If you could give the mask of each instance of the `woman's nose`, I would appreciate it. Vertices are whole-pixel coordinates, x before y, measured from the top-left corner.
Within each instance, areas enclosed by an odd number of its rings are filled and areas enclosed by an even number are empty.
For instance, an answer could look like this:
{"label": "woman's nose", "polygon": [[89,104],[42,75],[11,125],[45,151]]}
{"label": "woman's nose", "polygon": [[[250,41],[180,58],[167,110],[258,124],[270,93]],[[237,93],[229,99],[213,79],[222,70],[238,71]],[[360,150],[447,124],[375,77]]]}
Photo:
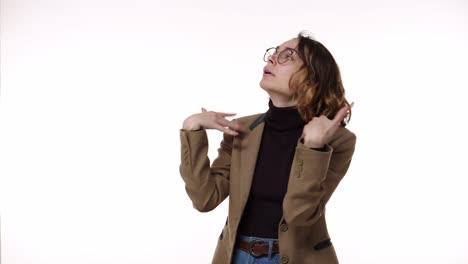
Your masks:
{"label": "woman's nose", "polygon": [[272,63],[270,64],[275,64],[277,63],[277,59],[276,54],[274,54],[269,56],[268,57],[268,62]]}

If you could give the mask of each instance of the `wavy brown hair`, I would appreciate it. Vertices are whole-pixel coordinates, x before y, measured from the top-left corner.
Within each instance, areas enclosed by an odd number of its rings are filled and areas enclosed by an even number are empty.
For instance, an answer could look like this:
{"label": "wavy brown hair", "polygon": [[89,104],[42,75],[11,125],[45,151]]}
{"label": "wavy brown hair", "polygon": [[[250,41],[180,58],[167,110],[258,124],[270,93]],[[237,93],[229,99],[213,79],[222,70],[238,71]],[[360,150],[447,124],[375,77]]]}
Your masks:
{"label": "wavy brown hair", "polygon": [[310,121],[313,117],[324,115],[329,119],[333,119],[337,112],[344,106],[348,106],[349,112],[340,125],[344,127],[349,123],[351,116],[351,106],[345,98],[345,91],[343,86],[339,68],[335,60],[326,47],[319,42],[308,36],[306,32],[302,31],[297,36],[298,41],[297,52],[303,63],[291,77],[289,81],[289,86],[294,92],[293,99],[298,99],[297,107],[301,116],[306,122]]}

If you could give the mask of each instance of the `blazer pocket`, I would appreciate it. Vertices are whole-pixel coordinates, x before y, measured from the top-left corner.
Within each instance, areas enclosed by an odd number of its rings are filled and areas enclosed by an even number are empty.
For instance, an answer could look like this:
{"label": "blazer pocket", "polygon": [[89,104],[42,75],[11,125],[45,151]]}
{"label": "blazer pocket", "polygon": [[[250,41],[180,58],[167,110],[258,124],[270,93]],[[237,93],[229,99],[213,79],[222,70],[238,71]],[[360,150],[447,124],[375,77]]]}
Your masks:
{"label": "blazer pocket", "polygon": [[332,244],[331,239],[327,239],[325,240],[320,242],[315,245],[314,248],[317,252],[318,251],[326,248],[332,246]]}

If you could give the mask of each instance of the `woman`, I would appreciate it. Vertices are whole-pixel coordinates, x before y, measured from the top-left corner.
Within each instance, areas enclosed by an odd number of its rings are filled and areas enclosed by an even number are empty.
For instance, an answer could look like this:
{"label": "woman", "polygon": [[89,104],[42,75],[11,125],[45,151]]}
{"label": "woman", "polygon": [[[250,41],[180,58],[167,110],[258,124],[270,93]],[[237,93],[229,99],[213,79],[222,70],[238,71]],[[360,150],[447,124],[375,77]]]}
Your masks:
{"label": "woman", "polygon": [[[351,107],[346,100],[338,66],[329,51],[319,42],[299,32],[297,37],[287,41],[275,48],[269,48],[263,57],[266,63],[260,85],[270,96],[267,113],[243,117],[232,121],[226,118],[235,114],[209,111],[203,108],[201,113],[192,115],[185,119],[180,133],[181,145],[181,159],[180,172],[185,184],[186,191],[196,209],[202,212],[213,210],[229,195],[229,214],[217,244],[212,263],[218,264],[239,263],[317,263],[322,264],[339,263],[328,233],[325,218],[325,205],[348,169],[354,152],[356,136],[345,127],[351,116]],[[216,129],[224,132],[218,156],[211,165],[207,156],[208,144],[206,129]]]}

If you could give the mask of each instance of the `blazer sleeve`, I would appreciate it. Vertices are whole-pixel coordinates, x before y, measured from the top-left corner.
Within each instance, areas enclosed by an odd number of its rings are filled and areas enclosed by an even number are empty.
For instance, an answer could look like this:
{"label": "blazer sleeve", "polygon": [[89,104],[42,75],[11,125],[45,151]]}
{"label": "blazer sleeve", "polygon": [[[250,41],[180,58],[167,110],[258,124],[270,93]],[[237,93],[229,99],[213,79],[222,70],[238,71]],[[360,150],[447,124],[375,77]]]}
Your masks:
{"label": "blazer sleeve", "polygon": [[185,188],[188,195],[192,202],[194,208],[201,212],[207,212],[212,210],[218,206],[229,194],[229,183],[231,159],[233,136],[225,134],[218,150],[218,155],[210,168],[210,161],[208,157],[208,140],[206,130],[188,131],[180,130],[181,150],[181,162],[179,168],[180,173],[185,184]]}
{"label": "blazer sleeve", "polygon": [[321,217],[325,210],[325,206],[329,199],[341,180],[345,175],[350,165],[355,147],[356,138],[355,134],[350,131],[332,143],[325,145],[324,151],[320,151],[308,148],[299,141],[297,146],[288,183],[288,188],[283,201],[283,215],[286,222],[293,225],[300,226],[305,226],[312,225]]}

